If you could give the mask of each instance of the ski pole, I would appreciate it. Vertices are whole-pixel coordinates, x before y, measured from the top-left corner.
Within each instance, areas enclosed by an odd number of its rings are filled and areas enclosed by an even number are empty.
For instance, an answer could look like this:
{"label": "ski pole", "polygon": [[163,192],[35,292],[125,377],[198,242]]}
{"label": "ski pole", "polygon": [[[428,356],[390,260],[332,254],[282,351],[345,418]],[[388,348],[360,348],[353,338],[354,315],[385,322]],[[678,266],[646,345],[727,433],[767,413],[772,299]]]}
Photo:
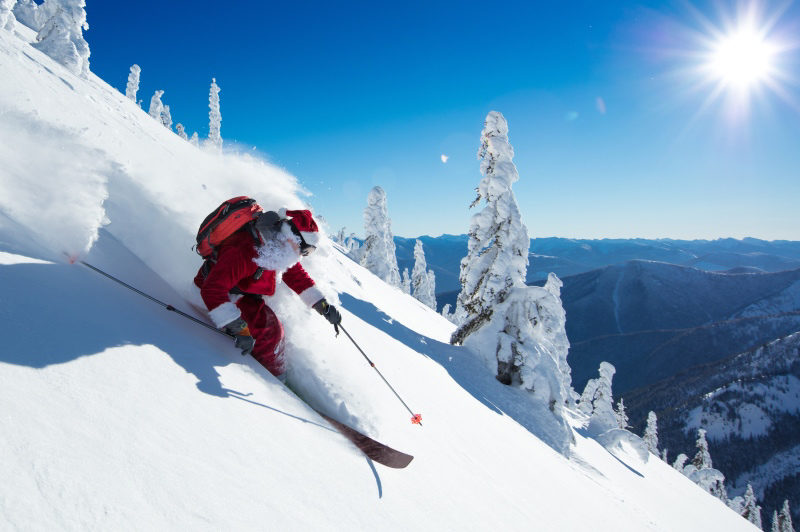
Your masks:
{"label": "ski pole", "polygon": [[384,382],[390,389],[412,416],[411,421],[414,424],[418,424],[422,427],[422,421],[421,423],[422,416],[418,413],[414,413],[378,369],[374,363],[366,354],[347,331],[340,323],[339,327],[356,347],[369,364],[378,374]]}
{"label": "ski pole", "polygon": [[100,269],[84,261],[80,260],[78,262],[96,272],[110,279],[144,297],[160,305],[169,311],[175,312],[179,315],[220,334],[233,338],[234,336],[186,313],[169,304],[165,303],[146,293],[130,285]]}

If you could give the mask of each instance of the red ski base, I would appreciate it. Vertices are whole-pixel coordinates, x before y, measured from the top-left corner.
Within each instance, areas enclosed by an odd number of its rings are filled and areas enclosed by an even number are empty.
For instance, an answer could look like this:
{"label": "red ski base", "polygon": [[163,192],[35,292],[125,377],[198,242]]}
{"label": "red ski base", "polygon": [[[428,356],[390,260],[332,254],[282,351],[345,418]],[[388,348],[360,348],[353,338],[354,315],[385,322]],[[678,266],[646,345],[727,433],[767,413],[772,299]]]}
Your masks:
{"label": "red ski base", "polygon": [[393,449],[319,412],[319,414],[364,453],[370,459],[385,466],[393,468],[405,468],[412,461],[414,457],[405,453]]}

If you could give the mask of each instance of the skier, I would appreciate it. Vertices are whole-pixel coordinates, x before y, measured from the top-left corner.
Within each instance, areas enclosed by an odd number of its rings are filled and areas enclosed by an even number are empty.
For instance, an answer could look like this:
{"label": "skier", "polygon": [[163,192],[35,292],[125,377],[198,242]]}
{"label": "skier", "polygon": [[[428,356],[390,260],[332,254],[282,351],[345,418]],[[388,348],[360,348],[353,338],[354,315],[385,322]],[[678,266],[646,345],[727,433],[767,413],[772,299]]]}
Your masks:
{"label": "skier", "polygon": [[262,296],[273,296],[278,282],[282,280],[307,304],[327,319],[337,331],[342,317],[336,308],[329,304],[299,261],[315,250],[319,240],[318,227],[308,210],[281,211],[262,212],[254,221],[244,226],[221,242],[217,249],[215,262],[206,260],[193,281],[200,289],[201,296],[215,325],[235,337],[235,344],[245,355],[250,354],[271,373],[280,379],[285,381],[284,342],[284,329],[274,311],[266,304]]}

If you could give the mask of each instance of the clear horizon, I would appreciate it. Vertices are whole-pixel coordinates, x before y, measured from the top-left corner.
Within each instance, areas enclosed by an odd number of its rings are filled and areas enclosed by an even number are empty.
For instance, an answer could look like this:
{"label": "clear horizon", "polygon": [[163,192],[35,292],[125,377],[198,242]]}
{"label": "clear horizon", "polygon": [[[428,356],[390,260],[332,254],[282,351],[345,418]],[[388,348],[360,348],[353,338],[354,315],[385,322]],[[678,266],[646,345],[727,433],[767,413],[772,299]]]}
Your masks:
{"label": "clear horizon", "polygon": [[[531,237],[716,239],[753,237],[768,240],[800,240],[796,200],[800,195],[798,52],[800,4],[748,3],[724,8],[712,2],[640,2],[608,6],[585,1],[568,6],[513,2],[491,12],[474,2],[438,2],[432,5],[384,7],[365,2],[256,5],[243,9],[218,9],[211,2],[139,2],[134,11],[109,2],[87,0],[91,70],[122,92],[132,63],[142,66],[140,98],[146,111],[152,92],[162,89],[174,121],[204,137],[208,130],[208,88],[213,76],[221,88],[222,136],[227,145],[257,153],[294,174],[311,194],[309,204],[327,221],[329,231],[363,234],[363,212],[370,187],[378,184],[386,190],[393,234],[406,237],[467,233],[473,209],[468,209],[481,176],[476,154],[484,118],[491,109],[505,114],[520,179],[513,188]],[[709,56],[747,21],[751,21],[771,53],[753,84],[745,89],[712,70],[722,61],[710,62]],[[731,64],[745,63],[757,45],[737,48]]]}

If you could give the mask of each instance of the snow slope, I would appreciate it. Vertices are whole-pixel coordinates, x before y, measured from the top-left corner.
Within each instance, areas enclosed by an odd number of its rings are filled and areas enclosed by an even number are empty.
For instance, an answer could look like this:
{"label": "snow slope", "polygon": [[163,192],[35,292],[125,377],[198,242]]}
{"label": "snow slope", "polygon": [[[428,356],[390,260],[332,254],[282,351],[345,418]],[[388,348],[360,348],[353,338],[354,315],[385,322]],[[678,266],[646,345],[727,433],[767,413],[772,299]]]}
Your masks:
{"label": "snow slope", "polygon": [[16,35],[0,29],[0,455],[0,530],[430,529],[643,530],[750,529],[749,524],[657,458],[644,461],[623,444],[612,453],[586,437],[576,418],[575,443],[565,454],[548,432],[546,415],[521,392],[499,385],[468,352],[446,344],[453,326],[415,300],[386,285],[326,244],[306,264],[323,291],[342,306],[345,326],[407,402],[423,415],[424,427],[412,426],[407,412],[343,335],[335,338],[331,327],[283,289],[271,301],[287,327],[290,382],[321,409],[416,458],[406,470],[391,470],[367,461],[353,446],[251,359],[241,357],[228,341],[65,258],[81,258],[188,312],[197,301],[189,282],[200,262],[190,249],[198,221],[224,198],[252,194],[267,208],[303,206],[306,197],[293,176],[272,165],[240,154],[201,151],[180,139],[99,78],[78,79],[29,45],[31,34],[21,27]]}

